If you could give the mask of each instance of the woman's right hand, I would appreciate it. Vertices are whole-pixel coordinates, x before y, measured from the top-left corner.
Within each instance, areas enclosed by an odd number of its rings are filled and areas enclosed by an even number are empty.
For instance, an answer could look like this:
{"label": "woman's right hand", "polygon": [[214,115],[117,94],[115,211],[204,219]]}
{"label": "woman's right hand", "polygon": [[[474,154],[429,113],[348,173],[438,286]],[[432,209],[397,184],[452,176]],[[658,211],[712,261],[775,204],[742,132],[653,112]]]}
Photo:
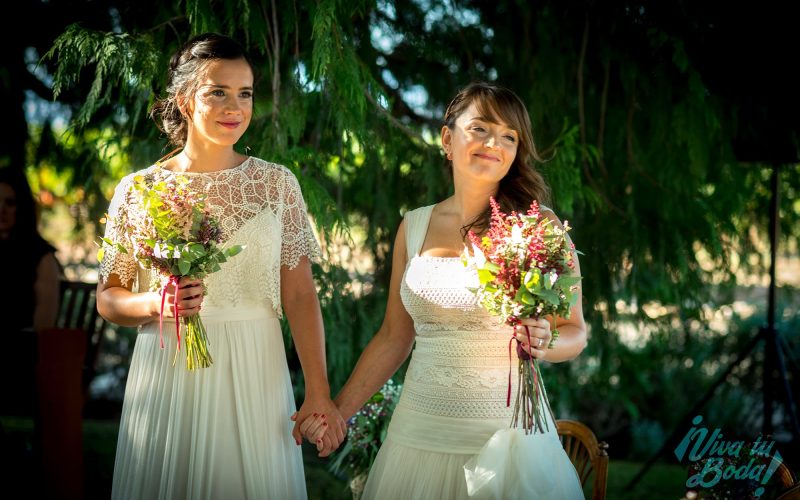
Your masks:
{"label": "woman's right hand", "polygon": [[327,457],[337,449],[341,445],[342,439],[339,439],[335,436],[336,430],[333,426],[329,426],[325,415],[314,414],[303,421],[300,427],[300,432],[306,440],[316,445],[320,457]]}
{"label": "woman's right hand", "polygon": [[[199,313],[204,297],[204,290],[202,280],[182,276],[178,282],[177,300],[179,317],[187,317]],[[166,292],[164,300],[163,316],[171,318],[175,317],[176,286],[170,282],[166,286]],[[158,311],[161,311],[162,295],[160,292],[157,299]]]}

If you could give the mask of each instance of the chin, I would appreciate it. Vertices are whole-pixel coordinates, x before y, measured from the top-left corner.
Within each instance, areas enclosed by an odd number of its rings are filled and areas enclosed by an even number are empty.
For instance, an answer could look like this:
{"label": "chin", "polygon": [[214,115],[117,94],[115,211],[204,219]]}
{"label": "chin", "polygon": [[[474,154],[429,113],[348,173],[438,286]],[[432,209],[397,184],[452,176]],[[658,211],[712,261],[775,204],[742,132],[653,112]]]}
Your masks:
{"label": "chin", "polygon": [[233,146],[238,142],[241,137],[240,135],[239,137],[231,138],[219,138],[213,142],[220,146]]}

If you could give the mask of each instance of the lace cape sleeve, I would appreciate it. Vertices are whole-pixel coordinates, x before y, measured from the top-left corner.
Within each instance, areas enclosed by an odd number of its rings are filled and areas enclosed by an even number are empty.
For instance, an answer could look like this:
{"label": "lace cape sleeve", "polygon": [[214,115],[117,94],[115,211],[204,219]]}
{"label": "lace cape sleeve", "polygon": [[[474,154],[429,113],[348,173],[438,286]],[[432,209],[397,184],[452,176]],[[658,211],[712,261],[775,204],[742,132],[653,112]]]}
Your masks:
{"label": "lace cape sleeve", "polygon": [[133,256],[133,250],[124,232],[124,221],[127,207],[128,192],[133,176],[131,175],[126,177],[117,185],[108,210],[104,237],[109,240],[120,243],[128,253],[122,251],[115,245],[102,242],[103,256],[99,266],[99,277],[102,282],[106,282],[111,275],[117,275],[123,286],[131,287],[137,275],[138,266]]}
{"label": "lace cape sleeve", "polygon": [[319,262],[321,255],[320,247],[315,237],[308,219],[307,210],[298,181],[287,168],[282,180],[283,186],[281,193],[282,208],[281,219],[281,265],[293,269],[298,265],[302,257],[306,257],[313,262]]}

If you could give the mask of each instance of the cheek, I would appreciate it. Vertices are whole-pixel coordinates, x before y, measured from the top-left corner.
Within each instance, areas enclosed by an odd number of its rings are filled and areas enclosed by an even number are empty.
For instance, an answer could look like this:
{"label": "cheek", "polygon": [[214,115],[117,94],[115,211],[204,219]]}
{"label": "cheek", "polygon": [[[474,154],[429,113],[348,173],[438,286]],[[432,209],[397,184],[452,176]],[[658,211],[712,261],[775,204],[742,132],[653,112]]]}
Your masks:
{"label": "cheek", "polygon": [[506,147],[506,156],[507,160],[509,163],[509,165],[513,162],[516,157],[517,152],[519,148],[515,145],[511,146],[511,145]]}
{"label": "cheek", "polygon": [[194,109],[192,115],[197,119],[202,119],[208,116],[211,110],[211,106],[206,102],[201,99],[196,99],[194,102]]}

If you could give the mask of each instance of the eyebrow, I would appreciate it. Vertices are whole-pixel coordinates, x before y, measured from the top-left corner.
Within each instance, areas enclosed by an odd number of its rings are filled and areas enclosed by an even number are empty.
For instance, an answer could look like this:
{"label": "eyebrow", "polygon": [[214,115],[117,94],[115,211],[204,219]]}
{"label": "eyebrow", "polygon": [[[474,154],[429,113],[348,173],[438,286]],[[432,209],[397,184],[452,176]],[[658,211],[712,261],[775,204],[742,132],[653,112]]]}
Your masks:
{"label": "eyebrow", "polygon": [[[230,86],[218,84],[204,84],[203,86],[212,88],[216,88],[227,89],[231,88]],[[239,90],[251,90],[254,88],[250,86],[245,86],[247,87],[240,87]]]}
{"label": "eyebrow", "polygon": [[477,116],[470,119],[470,121],[477,120],[505,127],[511,131],[517,134],[518,133],[514,128],[507,124],[501,123],[491,118],[483,116]]}

